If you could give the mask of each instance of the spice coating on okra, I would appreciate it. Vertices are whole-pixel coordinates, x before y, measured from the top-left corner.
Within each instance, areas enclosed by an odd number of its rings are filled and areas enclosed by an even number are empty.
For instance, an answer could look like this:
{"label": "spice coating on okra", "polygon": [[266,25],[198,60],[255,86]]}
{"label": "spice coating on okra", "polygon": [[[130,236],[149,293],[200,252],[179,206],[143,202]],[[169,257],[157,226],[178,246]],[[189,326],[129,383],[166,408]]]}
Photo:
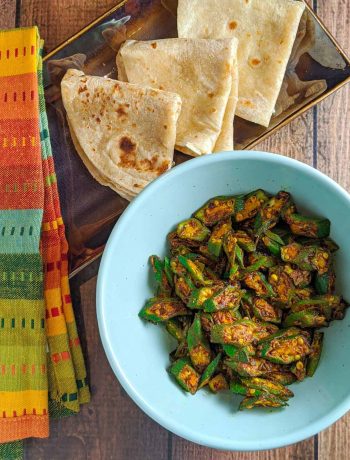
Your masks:
{"label": "spice coating on okra", "polygon": [[[174,343],[174,349],[170,354],[169,373],[182,389],[193,394],[207,386],[213,393],[228,390],[244,397],[239,406],[240,410],[259,408],[273,409],[288,406],[287,401],[295,395],[288,386],[314,375],[322,358],[324,332],[318,331],[334,320],[343,320],[348,305],[335,291],[334,257],[339,247],[330,239],[331,223],[327,218],[303,216],[299,213],[291,195],[283,190],[273,197],[262,189],[246,194],[213,197],[186,220],[182,221],[168,236],[169,254],[163,260],[157,256],[151,256],[150,261],[155,287],[155,296],[146,302],[139,315],[142,319],[163,326]],[[302,391],[301,385],[294,391]]]}

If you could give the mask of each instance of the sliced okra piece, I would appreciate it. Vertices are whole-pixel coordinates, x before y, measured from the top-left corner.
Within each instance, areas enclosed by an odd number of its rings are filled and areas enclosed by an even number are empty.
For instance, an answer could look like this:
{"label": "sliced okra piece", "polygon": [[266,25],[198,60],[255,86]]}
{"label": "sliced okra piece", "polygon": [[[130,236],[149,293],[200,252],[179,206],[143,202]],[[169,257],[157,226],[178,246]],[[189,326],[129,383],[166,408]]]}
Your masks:
{"label": "sliced okra piece", "polygon": [[207,385],[212,378],[217,369],[221,359],[221,353],[219,353],[214,359],[207,367],[204,371],[201,377],[199,384],[199,389]]}
{"label": "sliced okra piece", "polygon": [[258,297],[254,299],[253,308],[253,312],[255,316],[259,319],[263,321],[270,322],[277,324],[281,323],[282,319],[282,310],[270,304],[267,300]]}
{"label": "sliced okra piece", "polygon": [[264,408],[279,408],[283,407],[288,406],[286,401],[276,396],[267,393],[254,397],[248,397],[244,398],[239,407],[239,410],[249,410],[257,407]]}
{"label": "sliced okra piece", "polygon": [[269,337],[274,334],[279,330],[277,325],[264,321],[258,321],[254,319],[257,328],[254,334],[256,340],[259,341],[263,340],[268,337]]}
{"label": "sliced okra piece", "polygon": [[210,234],[210,230],[202,224],[202,222],[194,218],[192,218],[180,223],[177,228],[177,235],[182,239],[200,242],[204,242],[209,238]]}
{"label": "sliced okra piece", "polygon": [[258,347],[258,356],[277,364],[290,364],[303,358],[311,353],[311,348],[308,341],[305,336],[300,334],[296,335],[276,337],[265,341]]}
{"label": "sliced okra piece", "polygon": [[320,359],[322,351],[324,337],[324,333],[316,331],[315,330],[311,346],[311,353],[308,358],[307,365],[307,376],[311,378],[314,374],[318,366]]}
{"label": "sliced okra piece", "polygon": [[185,338],[184,330],[180,323],[176,319],[172,319],[166,322],[166,329],[169,334],[173,337],[180,342]]}
{"label": "sliced okra piece", "polygon": [[294,397],[294,393],[283,385],[277,382],[272,381],[265,378],[257,377],[251,378],[241,378],[242,383],[245,387],[267,393],[272,394],[279,397],[284,400],[288,400],[289,398]]}
{"label": "sliced okra piece", "polygon": [[199,372],[203,372],[206,367],[210,364],[212,356],[210,346],[208,342],[203,333],[200,315],[197,314],[195,317],[193,322],[187,333],[187,341],[190,357],[193,365]]}
{"label": "sliced okra piece", "polygon": [[206,259],[208,264],[213,268],[215,268],[218,261],[218,257],[213,254],[209,251],[208,244],[204,244],[206,245],[203,245],[198,248],[198,252]]}
{"label": "sliced okra piece", "polygon": [[152,269],[157,287],[157,295],[160,297],[170,297],[172,292],[172,286],[166,274],[165,269],[165,263],[157,256],[151,256],[149,259]]}
{"label": "sliced okra piece", "polygon": [[292,303],[297,302],[301,300],[305,300],[310,299],[313,294],[314,296],[314,292],[312,288],[308,287],[306,288],[300,288],[292,290],[291,294],[290,295],[289,302]]}
{"label": "sliced okra piece", "polygon": [[171,269],[170,259],[167,257],[165,257],[164,260],[164,271],[169,284],[172,288],[174,285],[174,280],[173,273]]}
{"label": "sliced okra piece", "polygon": [[246,290],[242,297],[241,304],[241,309],[243,313],[243,315],[249,319],[252,319],[253,315],[253,306],[254,296],[251,292],[247,291]]}
{"label": "sliced okra piece", "polygon": [[237,244],[236,249],[236,259],[237,263],[240,268],[244,268],[244,252],[239,245],[240,244]]}
{"label": "sliced okra piece", "polygon": [[314,218],[308,217],[298,214],[291,214],[288,218],[288,223],[293,234],[300,236],[303,236],[311,238],[324,238],[329,236],[330,232],[330,226],[331,224],[329,220],[324,218]]}
{"label": "sliced okra piece", "polygon": [[240,310],[221,310],[211,314],[214,324],[222,325],[225,324],[232,324],[242,319],[242,317],[239,311]]}
{"label": "sliced okra piece", "polygon": [[229,386],[226,379],[222,373],[220,373],[214,377],[209,381],[208,385],[210,389],[213,393],[217,393],[220,391],[228,390]]}
{"label": "sliced okra piece", "polygon": [[242,230],[235,230],[233,234],[234,238],[236,238],[238,245],[245,251],[249,253],[252,253],[256,251],[256,244],[254,240],[248,235],[248,233]]}
{"label": "sliced okra piece", "polygon": [[171,255],[172,257],[176,257],[178,255],[186,255],[190,253],[192,253],[192,249],[187,246],[181,245],[180,245],[171,249]]}
{"label": "sliced okra piece", "polygon": [[191,250],[199,247],[202,243],[194,240],[187,240],[183,239],[178,236],[177,231],[173,231],[168,234],[167,238],[170,248],[172,255],[177,255],[183,251],[187,248],[191,249]]}
{"label": "sliced okra piece", "polygon": [[222,220],[232,216],[234,212],[235,202],[235,198],[228,196],[219,196],[210,200],[201,208],[194,214],[194,217],[199,220],[206,225],[212,226]]}
{"label": "sliced okra piece", "polygon": [[264,205],[257,215],[254,222],[254,229],[257,236],[260,236],[268,230],[275,226],[280,218],[283,211],[288,205],[291,201],[291,197],[289,193],[282,191],[280,191],[277,195],[273,197],[267,202]]}
{"label": "sliced okra piece", "polygon": [[237,374],[241,377],[259,377],[271,372],[277,371],[279,369],[277,365],[261,358],[251,357],[250,356],[248,364],[234,359],[227,359],[223,362],[227,367],[231,369]]}
{"label": "sliced okra piece", "polygon": [[327,318],[316,308],[312,309],[309,309],[297,312],[291,313],[286,317],[283,323],[283,326],[286,327],[296,326],[304,328],[317,328],[324,327],[328,325]]}
{"label": "sliced okra piece", "polygon": [[191,313],[180,300],[172,298],[150,298],[146,303],[145,307],[140,311],[139,316],[140,317],[151,322],[156,323],[164,322],[175,317],[183,315],[188,315]]}
{"label": "sliced okra piece", "polygon": [[232,230],[231,219],[225,219],[217,224],[214,228],[209,239],[208,244],[208,249],[211,254],[217,257],[221,256],[223,245],[223,241],[226,234]]}
{"label": "sliced okra piece", "polygon": [[193,309],[202,309],[204,304],[207,299],[209,299],[217,292],[222,288],[223,284],[219,283],[218,285],[214,285],[210,287],[204,287],[193,290],[187,304],[188,308]]}
{"label": "sliced okra piece", "polygon": [[203,313],[200,315],[201,321],[201,325],[204,332],[209,333],[210,333],[212,327],[214,323],[213,320],[212,315],[208,313]]}
{"label": "sliced okra piece", "polygon": [[234,359],[240,362],[247,363],[249,362],[249,355],[247,347],[243,347],[243,348],[235,346],[236,345],[223,345],[223,349],[226,354],[229,358]]}
{"label": "sliced okra piece", "polygon": [[186,276],[175,277],[175,291],[177,296],[186,304],[187,304],[192,293],[196,288],[191,279],[188,275],[184,275]]}
{"label": "sliced okra piece", "polygon": [[255,272],[249,273],[244,276],[244,281],[247,287],[255,291],[258,296],[265,297],[275,297],[275,293],[271,284],[267,281],[265,276],[260,272]]}
{"label": "sliced okra piece", "polygon": [[235,208],[235,213],[234,217],[236,222],[241,222],[245,220],[253,218],[258,212],[261,208],[269,199],[267,195],[264,191],[259,189],[246,195],[241,195],[236,197]]}
{"label": "sliced okra piece", "polygon": [[264,392],[259,390],[258,390],[245,386],[240,383],[236,382],[232,382],[230,385],[230,391],[235,394],[251,397],[259,396]]}
{"label": "sliced okra piece", "polygon": [[276,294],[276,300],[283,303],[287,303],[290,299],[292,293],[294,289],[294,285],[291,279],[280,265],[272,268],[269,271],[268,280],[273,289]]}
{"label": "sliced okra piece", "polygon": [[174,376],[179,385],[186,391],[192,393],[190,394],[195,394],[198,388],[200,376],[197,372],[191,365],[189,359],[183,358],[178,360],[173,363],[169,370],[170,374]]}
{"label": "sliced okra piece", "polygon": [[261,240],[265,246],[273,256],[280,256],[281,248],[281,244],[280,244],[265,234],[267,233],[266,231],[264,236],[262,236]]}
{"label": "sliced okra piece", "polygon": [[226,309],[238,309],[244,292],[241,288],[239,282],[234,284],[230,284],[226,286],[217,292],[204,302],[203,307],[204,311],[210,313],[221,310]]}
{"label": "sliced okra piece", "polygon": [[228,263],[226,277],[231,280],[235,280],[239,275],[239,269],[241,265],[242,267],[243,261],[243,257],[242,252],[237,243],[237,239],[233,236],[233,232],[231,231],[225,235],[223,243],[223,247],[227,257]]}
{"label": "sliced okra piece", "polygon": [[255,271],[267,269],[276,265],[276,260],[274,257],[259,253],[253,253],[249,254],[248,258],[250,265],[244,270],[249,273],[250,273]]}
{"label": "sliced okra piece", "polygon": [[338,251],[341,248],[330,238],[326,238],[322,240],[322,246],[326,248],[330,253],[334,253]]}
{"label": "sliced okra piece", "polygon": [[315,270],[322,274],[326,273],[328,270],[330,265],[331,259],[329,251],[325,249],[320,247],[312,246],[304,247],[297,243],[292,243],[292,244],[285,246],[281,248],[281,257],[284,262],[292,263],[296,265],[303,270],[307,270],[310,271]]}
{"label": "sliced okra piece", "polygon": [[332,320],[343,320],[345,316],[345,312],[348,307],[348,304],[342,299],[339,305],[336,307],[332,309]]}
{"label": "sliced okra piece", "polygon": [[308,286],[311,282],[312,277],[310,272],[306,270],[300,270],[302,269],[292,267],[290,264],[285,264],[284,269],[285,273],[291,278],[295,286],[303,288]]}
{"label": "sliced okra piece", "polygon": [[321,275],[321,274],[317,273],[315,277],[314,285],[317,293],[322,295],[326,294],[330,294],[334,292],[335,286],[335,275],[334,270],[330,267],[329,271]]}
{"label": "sliced okra piece", "polygon": [[255,338],[254,333],[257,328],[256,324],[252,321],[248,320],[239,320],[232,324],[217,324],[212,327],[211,332],[211,340],[213,343],[226,344],[230,344],[243,347],[249,345]]}
{"label": "sliced okra piece", "polygon": [[278,371],[280,372],[275,372],[267,373],[264,377],[270,380],[272,380],[286,386],[290,385],[296,382],[297,378],[296,377],[292,372],[286,371]]}
{"label": "sliced okra piece", "polygon": [[179,256],[174,256],[170,261],[170,267],[173,274],[182,277],[180,276],[185,276],[187,275],[187,271],[185,267],[181,264],[179,260]]}
{"label": "sliced okra piece", "polygon": [[317,309],[325,316],[328,321],[332,319],[332,311],[338,307],[342,301],[340,297],[335,295],[325,295],[321,296],[318,296],[314,298],[299,301],[299,302],[292,304],[291,309],[292,312],[300,312],[306,310],[313,309]]}
{"label": "sliced okra piece", "polygon": [[307,368],[306,363],[306,358],[303,359],[295,362],[290,366],[290,370],[295,376],[299,382],[303,381],[306,377]]}
{"label": "sliced okra piece", "polygon": [[177,348],[172,352],[170,353],[170,357],[172,361],[175,361],[179,359],[186,358],[188,359],[189,355],[188,345],[187,344],[187,340],[185,339],[183,339],[179,344]]}
{"label": "sliced okra piece", "polygon": [[199,284],[205,286],[210,286],[213,284],[213,280],[207,279],[204,278],[203,268],[202,270],[200,264],[200,263],[192,260],[189,256],[190,255],[184,256],[179,255],[178,260],[183,267],[187,270],[192,277],[193,280]]}

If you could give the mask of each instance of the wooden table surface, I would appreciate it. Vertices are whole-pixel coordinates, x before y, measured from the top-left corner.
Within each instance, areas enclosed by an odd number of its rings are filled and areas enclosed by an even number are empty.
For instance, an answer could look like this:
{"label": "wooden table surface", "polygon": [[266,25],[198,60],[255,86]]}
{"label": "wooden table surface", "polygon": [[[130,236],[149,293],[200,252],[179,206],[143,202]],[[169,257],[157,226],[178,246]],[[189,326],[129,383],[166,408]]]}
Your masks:
{"label": "wooden table surface", "polygon": [[[96,272],[93,267],[74,281],[76,303],[81,298],[80,325],[85,341],[92,393],[92,403],[82,409],[80,415],[51,423],[51,437],[47,440],[31,440],[26,443],[26,458],[36,460],[42,459],[59,460],[73,459],[154,460],[191,460],[196,459],[207,460],[346,460],[350,459],[350,413],[329,429],[310,439],[286,448],[256,453],[235,453],[221,452],[195,445],[169,433],[146,416],[129,398],[116,380],[106,360],[99,338],[95,314],[95,300]],[[263,150],[281,153],[298,159],[319,169],[334,179],[350,192],[350,87],[345,87],[312,110],[303,115],[259,146]],[[0,0],[0,27],[38,25],[48,51],[115,4],[117,0]],[[350,55],[350,0],[313,0],[313,7],[346,51]]]}

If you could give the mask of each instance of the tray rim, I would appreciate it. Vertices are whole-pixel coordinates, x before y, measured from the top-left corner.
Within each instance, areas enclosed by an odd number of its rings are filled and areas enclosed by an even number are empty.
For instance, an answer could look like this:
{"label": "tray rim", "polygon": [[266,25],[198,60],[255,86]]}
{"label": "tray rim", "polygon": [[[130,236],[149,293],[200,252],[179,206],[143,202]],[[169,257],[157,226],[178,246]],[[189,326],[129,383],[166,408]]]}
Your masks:
{"label": "tray rim", "polygon": [[[347,84],[350,83],[350,76],[345,79],[326,92],[322,94],[298,110],[292,113],[284,120],[279,123],[268,131],[262,134],[244,148],[244,150],[249,150],[272,135],[315,106]],[[129,0],[119,0],[115,6],[111,8],[58,45],[43,57],[43,62],[45,62],[68,45],[90,30],[101,21],[124,6]],[[307,9],[313,16],[319,25],[329,38],[349,67],[350,65],[350,59],[340,44],[310,5],[304,0],[303,0]],[[90,259],[89,259],[70,273],[68,278],[72,278],[85,268],[102,256],[103,251]]]}

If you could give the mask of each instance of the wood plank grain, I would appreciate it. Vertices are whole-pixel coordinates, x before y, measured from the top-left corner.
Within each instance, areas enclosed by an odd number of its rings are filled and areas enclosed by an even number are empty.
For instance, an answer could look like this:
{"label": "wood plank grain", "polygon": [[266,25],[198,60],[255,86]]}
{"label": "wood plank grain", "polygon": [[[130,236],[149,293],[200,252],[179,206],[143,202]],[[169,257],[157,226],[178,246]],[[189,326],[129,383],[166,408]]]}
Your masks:
{"label": "wood plank grain", "polygon": [[0,3],[0,28],[11,28],[15,26],[16,12],[16,0],[1,0]]}
{"label": "wood plank grain", "polygon": [[312,439],[281,449],[257,452],[222,452],[195,445],[194,443],[184,442],[178,438],[174,437],[173,442],[173,453],[172,460],[192,460],[196,459],[205,460],[313,460],[314,458],[313,440]]}
{"label": "wood plank grain", "polygon": [[21,0],[21,25],[24,26],[35,24],[39,27],[41,35],[45,40],[45,45],[47,52],[69,37],[80,30],[92,21],[97,18],[109,9],[116,5],[117,0],[49,0]]}
{"label": "wood plank grain", "polygon": [[43,459],[60,460],[72,459],[77,460],[103,460],[107,459],[120,460],[132,459],[155,460],[166,460],[168,453],[168,432],[162,428],[141,412],[126,394],[116,379],[106,359],[99,336],[96,320],[95,297],[96,277],[84,284],[81,290],[81,302],[83,306],[80,323],[85,325],[85,332],[81,327],[81,332],[87,345],[88,367],[92,393],[92,400],[90,404],[84,407],[79,415],[51,423],[51,434],[49,440],[32,440],[28,442],[26,450],[28,460],[39,460]]}
{"label": "wood plank grain", "polygon": [[[350,191],[350,178],[349,174],[350,150],[349,124],[350,116],[350,89],[348,85],[330,98],[324,101],[318,108],[317,113],[318,131],[317,160],[319,169],[327,174],[343,186],[346,190]],[[348,0],[336,1],[318,0],[318,13],[322,17],[332,33],[337,39],[349,56],[350,50],[350,38],[349,34],[350,14],[350,5]],[[349,459],[350,442],[348,434],[350,426],[350,414],[348,414],[330,428],[319,435],[319,460],[326,460],[330,459],[345,460]]]}

